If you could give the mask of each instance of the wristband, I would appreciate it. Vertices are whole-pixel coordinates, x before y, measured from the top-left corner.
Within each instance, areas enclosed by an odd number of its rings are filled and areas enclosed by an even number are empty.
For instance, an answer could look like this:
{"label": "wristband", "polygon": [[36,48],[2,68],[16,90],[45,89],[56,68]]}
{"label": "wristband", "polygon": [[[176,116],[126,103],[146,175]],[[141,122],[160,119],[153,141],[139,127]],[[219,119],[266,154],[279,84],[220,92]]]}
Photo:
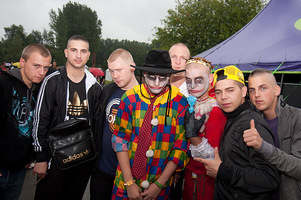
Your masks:
{"label": "wristband", "polygon": [[129,186],[133,185],[133,181],[131,180],[127,182],[123,185],[125,186]]}
{"label": "wristband", "polygon": [[165,186],[161,185],[157,180],[154,182],[161,190],[165,188],[163,187]]}

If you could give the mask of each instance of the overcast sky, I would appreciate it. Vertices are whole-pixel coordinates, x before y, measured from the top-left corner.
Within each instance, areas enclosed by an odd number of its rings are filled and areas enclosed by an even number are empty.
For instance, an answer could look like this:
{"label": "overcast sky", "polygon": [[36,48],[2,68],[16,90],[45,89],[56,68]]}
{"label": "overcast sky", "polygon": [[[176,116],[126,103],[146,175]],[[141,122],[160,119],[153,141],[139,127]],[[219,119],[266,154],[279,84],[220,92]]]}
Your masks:
{"label": "overcast sky", "polygon": [[[150,42],[150,39],[153,39],[154,27],[162,26],[160,21],[167,16],[168,9],[175,9],[176,4],[175,0],[78,0],[74,2],[86,5],[97,12],[98,17],[102,22],[102,38],[121,39],[135,40],[141,42]],[[37,30],[43,32],[44,28],[48,31],[50,30],[49,25],[49,12],[52,8],[57,12],[59,7],[61,10],[68,0],[0,0],[1,15],[0,20],[0,38],[4,37],[4,27],[9,27],[13,24],[18,25],[23,25],[26,33],[29,34],[33,30]]]}

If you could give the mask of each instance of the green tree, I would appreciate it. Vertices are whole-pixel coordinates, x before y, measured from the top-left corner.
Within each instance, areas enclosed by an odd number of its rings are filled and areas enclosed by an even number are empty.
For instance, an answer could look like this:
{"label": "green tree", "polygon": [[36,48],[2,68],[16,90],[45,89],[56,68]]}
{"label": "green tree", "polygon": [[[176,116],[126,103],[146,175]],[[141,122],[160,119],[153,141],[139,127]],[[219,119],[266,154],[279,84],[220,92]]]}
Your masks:
{"label": "green tree", "polygon": [[43,39],[42,35],[40,31],[33,30],[30,34],[26,36],[26,43],[29,44],[37,43],[43,45]]}
{"label": "green tree", "polygon": [[4,38],[2,38],[0,52],[1,58],[5,61],[10,61],[15,62],[19,61],[23,48],[27,45],[26,38],[26,34],[22,25],[18,26],[14,24],[9,27],[5,27],[4,29],[5,31]]}
{"label": "green tree", "polygon": [[45,28],[42,34],[43,42],[44,45],[48,47],[53,47],[54,49],[55,45],[55,39],[54,32],[52,31],[48,31],[48,33],[46,29]]}
{"label": "green tree", "polygon": [[[82,35],[90,42],[90,47],[91,55],[99,49],[100,40],[101,34],[101,27],[102,25],[101,20],[98,19],[97,13],[85,5],[80,4],[75,2],[69,2],[63,6],[63,9],[59,9],[56,13],[52,8],[49,14],[50,18],[50,26],[55,36],[55,47],[52,51],[53,56],[55,57],[59,64],[65,64],[65,59],[63,51],[66,46],[67,40],[72,36],[78,34]],[[92,56],[87,64],[91,65]]]}
{"label": "green tree", "polygon": [[16,26],[18,25],[13,24],[13,25],[10,26],[12,27],[6,27],[4,28],[5,32],[4,37],[5,35],[5,39],[9,40],[12,39],[16,39],[14,38],[18,37],[24,42],[25,42],[26,36],[26,34],[22,25]]}
{"label": "green tree", "polygon": [[226,39],[236,32],[249,22],[264,6],[264,1],[260,0],[185,0],[183,1],[177,0],[176,8],[168,10],[168,14],[166,18],[162,20],[163,27],[155,27],[156,31],[154,35],[156,37],[152,42],[152,47],[168,50],[172,44],[179,42],[185,43],[191,49],[191,55],[195,55],[212,47]]}
{"label": "green tree", "polygon": [[28,35],[26,34],[22,25],[18,26],[14,24],[9,27],[5,27],[4,29],[5,31],[4,38],[1,38],[0,47],[0,60],[5,61],[14,61],[14,62],[18,61],[21,55],[22,51],[26,46],[30,44],[37,43],[45,46],[50,50],[55,48],[54,37],[54,33],[51,31],[48,32],[44,29],[43,35],[40,31],[34,30],[29,34]]}

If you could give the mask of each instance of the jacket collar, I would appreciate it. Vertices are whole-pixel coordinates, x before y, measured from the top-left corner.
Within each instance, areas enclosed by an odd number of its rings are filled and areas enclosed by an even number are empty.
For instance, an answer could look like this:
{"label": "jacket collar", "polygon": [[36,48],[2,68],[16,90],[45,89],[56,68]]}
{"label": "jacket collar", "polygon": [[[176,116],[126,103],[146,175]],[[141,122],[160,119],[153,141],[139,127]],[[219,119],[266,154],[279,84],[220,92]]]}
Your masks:
{"label": "jacket collar", "polygon": [[283,99],[283,97],[281,94],[278,98],[277,105],[276,103],[275,111],[277,116],[281,116],[280,115],[283,111],[288,105],[288,103],[287,105]]}
{"label": "jacket collar", "polygon": [[[87,91],[93,84],[97,83],[98,84],[99,84],[92,74],[85,68],[86,81],[85,85],[86,84]],[[59,69],[61,74],[62,74],[63,78],[67,81],[68,80],[67,75],[67,73],[66,66],[64,66]]]}
{"label": "jacket collar", "polygon": [[[12,69],[8,71],[7,70],[7,74],[19,80],[20,81],[28,87],[23,80],[21,72],[19,68],[14,68]],[[33,83],[31,88],[30,89],[29,87],[30,91],[35,91],[38,87],[39,84],[37,84]]]}

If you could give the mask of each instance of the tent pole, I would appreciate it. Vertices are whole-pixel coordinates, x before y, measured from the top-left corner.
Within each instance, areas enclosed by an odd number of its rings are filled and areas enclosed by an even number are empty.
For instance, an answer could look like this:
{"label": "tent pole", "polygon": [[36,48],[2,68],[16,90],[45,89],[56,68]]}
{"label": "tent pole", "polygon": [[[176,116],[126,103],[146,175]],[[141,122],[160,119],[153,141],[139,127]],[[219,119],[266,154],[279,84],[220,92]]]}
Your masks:
{"label": "tent pole", "polygon": [[284,60],[273,72],[272,74],[276,74],[274,73],[281,67],[284,62]]}
{"label": "tent pole", "polygon": [[284,73],[282,73],[280,85],[281,90],[281,94],[282,94],[283,88],[283,83],[284,77]]}

